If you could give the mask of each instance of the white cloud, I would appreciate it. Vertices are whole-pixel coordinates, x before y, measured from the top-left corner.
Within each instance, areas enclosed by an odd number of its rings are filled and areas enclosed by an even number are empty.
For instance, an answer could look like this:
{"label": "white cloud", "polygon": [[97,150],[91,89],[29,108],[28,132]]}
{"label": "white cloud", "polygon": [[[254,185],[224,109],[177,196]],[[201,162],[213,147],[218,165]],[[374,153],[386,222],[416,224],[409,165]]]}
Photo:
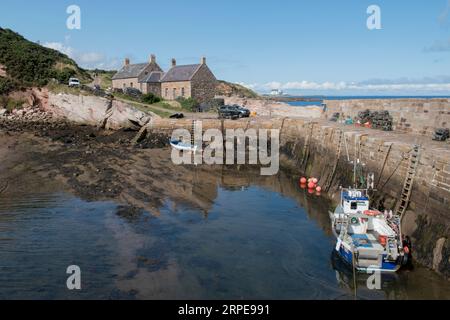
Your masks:
{"label": "white cloud", "polygon": [[447,22],[450,14],[450,0],[448,0],[446,7],[439,16],[438,21],[439,19],[440,24],[443,25]]}
{"label": "white cloud", "polygon": [[[105,56],[104,54],[96,52],[80,52],[76,50],[67,44],[59,42],[47,42],[42,44],[45,47],[53,49],[65,54],[77,62],[77,64],[83,68],[90,69],[96,69],[94,68],[103,69],[116,69],[120,67],[120,63],[118,59],[111,59]],[[71,38],[66,38],[66,43]]]}
{"label": "white cloud", "polygon": [[442,77],[418,79],[382,80],[376,79],[358,83],[352,82],[323,82],[321,83],[308,81],[288,82],[284,83],[278,82],[270,82],[263,84],[251,84],[239,83],[242,85],[254,90],[262,92],[267,92],[273,89],[280,89],[286,91],[306,91],[310,92],[314,91],[327,92],[340,92],[344,91],[361,92],[398,92],[399,94],[403,92],[439,92],[446,93],[450,91],[450,81],[449,77]]}
{"label": "white cloud", "polygon": [[64,45],[63,43],[57,42],[46,42],[42,44],[45,47],[53,49],[58,51],[62,53],[68,55],[66,56],[72,57],[74,53],[74,49],[69,46]]}

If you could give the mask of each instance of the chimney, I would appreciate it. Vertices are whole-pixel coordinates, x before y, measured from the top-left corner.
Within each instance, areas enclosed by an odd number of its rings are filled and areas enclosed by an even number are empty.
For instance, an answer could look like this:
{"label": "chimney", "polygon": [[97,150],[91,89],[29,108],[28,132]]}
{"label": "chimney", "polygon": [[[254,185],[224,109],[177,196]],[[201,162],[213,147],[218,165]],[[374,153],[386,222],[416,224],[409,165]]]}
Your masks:
{"label": "chimney", "polygon": [[202,65],[206,64],[206,57],[202,57],[201,59],[201,63]]}
{"label": "chimney", "polygon": [[150,59],[150,63],[155,64],[156,62],[156,56],[153,54],[151,54]]}
{"label": "chimney", "polygon": [[175,67],[176,65],[176,60],[174,57],[172,60],[172,67]]}
{"label": "chimney", "polygon": [[130,64],[130,59],[128,58],[126,58],[124,62],[124,65],[127,66]]}

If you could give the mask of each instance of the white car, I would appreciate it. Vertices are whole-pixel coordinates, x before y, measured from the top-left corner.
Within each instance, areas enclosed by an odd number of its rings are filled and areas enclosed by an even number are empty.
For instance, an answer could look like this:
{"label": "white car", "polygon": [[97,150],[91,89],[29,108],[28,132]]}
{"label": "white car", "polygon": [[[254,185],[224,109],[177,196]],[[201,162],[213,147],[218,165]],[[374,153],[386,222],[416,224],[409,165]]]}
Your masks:
{"label": "white car", "polygon": [[75,78],[70,78],[69,81],[69,87],[78,87],[80,86],[80,82],[79,79]]}

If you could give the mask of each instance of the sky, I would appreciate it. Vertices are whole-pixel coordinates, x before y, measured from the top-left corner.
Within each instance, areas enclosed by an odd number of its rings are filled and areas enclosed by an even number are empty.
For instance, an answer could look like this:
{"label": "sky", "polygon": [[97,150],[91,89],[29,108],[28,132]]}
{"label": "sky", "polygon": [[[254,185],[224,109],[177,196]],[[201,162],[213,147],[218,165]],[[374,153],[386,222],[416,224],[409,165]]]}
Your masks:
{"label": "sky", "polygon": [[[0,27],[12,29],[30,40],[64,52],[86,68],[118,69],[122,66],[125,57],[129,57],[132,63],[145,62],[153,52],[164,71],[169,68],[171,58],[176,57],[178,64],[199,63],[201,56],[206,56],[208,64],[218,79],[239,83],[262,93],[278,88],[290,94],[313,95],[317,94],[336,95],[450,95],[450,0],[276,0],[230,0],[224,1],[202,0],[173,0],[169,1],[141,0],[130,1],[44,0],[37,1],[21,0],[0,0]],[[71,4],[80,7],[80,29],[69,29],[66,24],[69,17],[67,9]],[[367,12],[370,5],[377,5],[380,10],[380,29],[368,29],[367,20],[372,21],[373,11]]]}

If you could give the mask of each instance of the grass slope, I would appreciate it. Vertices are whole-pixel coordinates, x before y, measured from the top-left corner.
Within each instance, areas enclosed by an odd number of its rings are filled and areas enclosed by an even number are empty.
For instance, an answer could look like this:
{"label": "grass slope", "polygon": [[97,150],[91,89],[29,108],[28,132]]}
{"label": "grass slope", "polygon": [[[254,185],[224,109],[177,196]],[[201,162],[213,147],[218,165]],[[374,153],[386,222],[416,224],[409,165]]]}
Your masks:
{"label": "grass slope", "polygon": [[53,78],[63,83],[73,76],[77,77],[82,81],[86,82],[91,80],[89,73],[85,70],[81,69],[75,62],[67,56],[55,50],[47,48],[26,39],[12,30],[0,28],[0,63],[6,72],[6,76],[0,77],[0,94],[5,93],[21,87],[40,86],[46,86]]}

